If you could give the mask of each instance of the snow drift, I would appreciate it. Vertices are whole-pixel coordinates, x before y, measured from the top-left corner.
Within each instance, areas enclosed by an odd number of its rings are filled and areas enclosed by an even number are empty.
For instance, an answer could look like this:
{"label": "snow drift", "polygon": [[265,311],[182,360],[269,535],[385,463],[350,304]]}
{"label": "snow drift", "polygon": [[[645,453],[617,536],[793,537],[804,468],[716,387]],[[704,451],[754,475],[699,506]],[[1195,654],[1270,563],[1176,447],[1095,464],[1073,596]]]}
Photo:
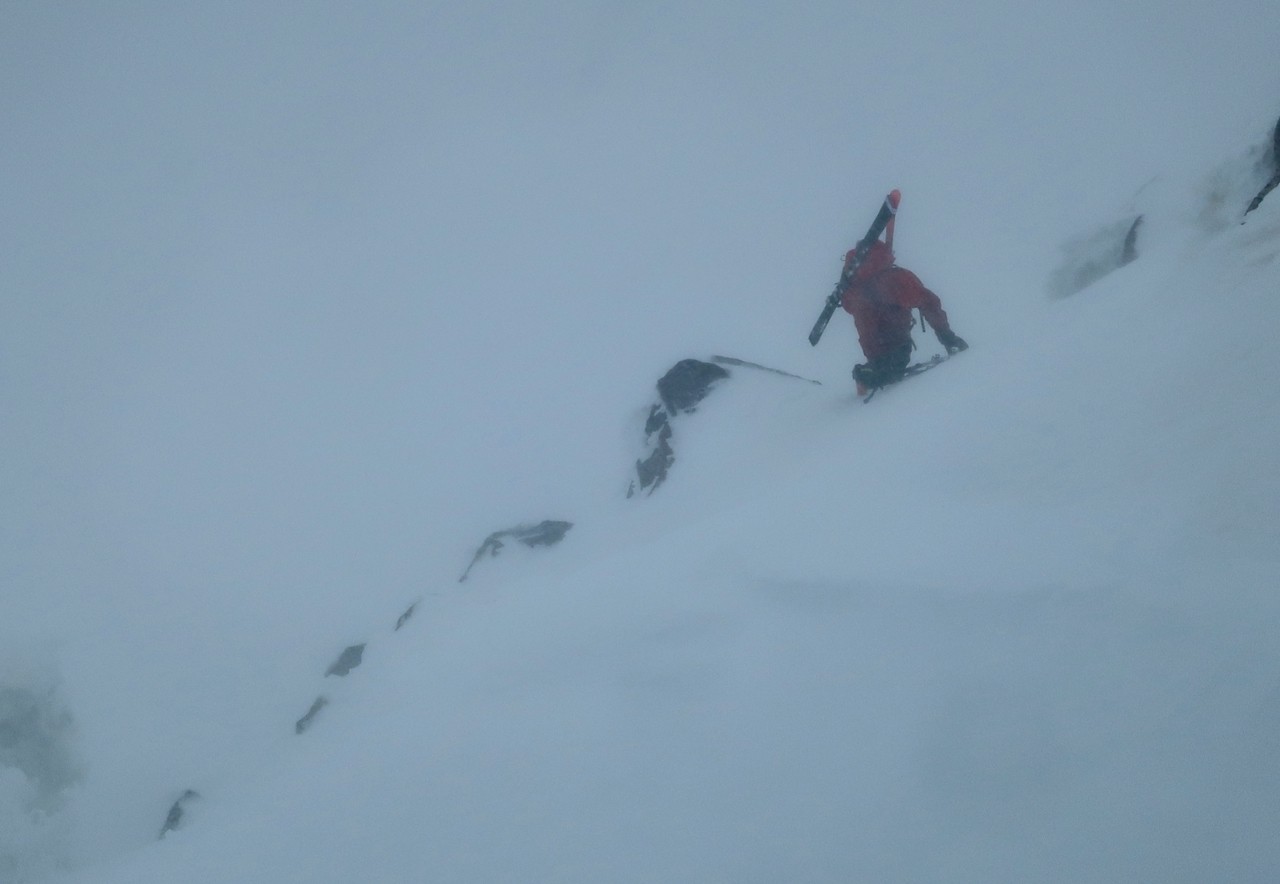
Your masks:
{"label": "snow drift", "polygon": [[1271,651],[1280,637],[1279,560],[1273,546],[1280,494],[1271,445],[1280,417],[1265,378],[1274,367],[1280,212],[1264,205],[1248,224],[1211,236],[1191,227],[1070,301],[1046,303],[1035,340],[983,340],[945,366],[861,405],[851,391],[747,371],[706,399],[682,427],[681,471],[638,508],[602,501],[565,544],[546,556],[478,571],[465,588],[425,598],[412,624],[370,647],[319,725],[251,770],[206,780],[198,828],[179,830],[118,868],[86,871],[81,881],[421,880],[800,881],[853,880],[1267,880],[1280,858],[1273,832],[1279,786],[1280,672]]}

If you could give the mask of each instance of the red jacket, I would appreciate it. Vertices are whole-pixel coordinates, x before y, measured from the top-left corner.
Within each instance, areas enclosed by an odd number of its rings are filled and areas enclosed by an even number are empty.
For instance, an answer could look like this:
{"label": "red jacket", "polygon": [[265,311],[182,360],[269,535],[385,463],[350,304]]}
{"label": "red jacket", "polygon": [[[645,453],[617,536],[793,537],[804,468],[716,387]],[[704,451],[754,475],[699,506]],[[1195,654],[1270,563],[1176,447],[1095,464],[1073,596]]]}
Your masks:
{"label": "red jacket", "polygon": [[912,309],[919,309],[925,319],[941,337],[949,336],[951,329],[939,298],[922,284],[918,277],[910,271],[893,265],[893,255],[883,243],[877,242],[868,253],[854,280],[842,294],[842,307],[853,316],[861,347],[869,362],[912,343]]}

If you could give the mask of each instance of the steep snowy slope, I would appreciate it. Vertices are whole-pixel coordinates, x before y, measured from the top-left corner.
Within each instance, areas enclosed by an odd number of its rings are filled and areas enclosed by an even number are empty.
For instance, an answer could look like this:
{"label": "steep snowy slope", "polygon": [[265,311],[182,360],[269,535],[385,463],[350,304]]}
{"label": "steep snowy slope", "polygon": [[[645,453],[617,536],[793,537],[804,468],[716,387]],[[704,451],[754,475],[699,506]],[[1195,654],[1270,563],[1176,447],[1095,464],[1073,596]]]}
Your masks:
{"label": "steep snowy slope", "polygon": [[281,742],[252,767],[207,784],[190,824],[156,845],[73,878],[80,882],[455,881],[1268,881],[1280,857],[1274,829],[1280,805],[1280,722],[1278,484],[1272,448],[1280,423],[1275,390],[1280,204],[1227,231],[1177,226],[1140,259],[1068,301],[1045,302],[1025,336],[984,339],[952,362],[863,406],[847,390],[739,371],[682,426],[679,469],[654,497],[590,509],[561,548],[495,567],[427,597],[398,633],[387,622],[312,732]]}
{"label": "steep snowy slope", "polygon": [[[1280,96],[1275,0],[1172,4],[1160,12],[1091,0],[1046,10],[1029,3],[745,4],[172,2],[0,5],[0,408],[0,884],[31,881],[542,880],[1258,879],[1275,858],[1276,609],[1275,330],[1277,206],[1267,203],[1241,228]],[[863,407],[845,387],[856,344],[843,316],[815,351],[803,339],[853,237],[893,186],[904,189],[898,256],[941,294],[970,352]],[[726,353],[824,381],[821,387],[744,369],[677,425],[675,470],[656,495],[624,500],[655,378],[679,358]],[[1055,265],[1140,213],[1136,259],[1065,299],[1046,298]],[[559,546],[509,549],[456,582],[486,536],[546,519],[574,522]],[[324,674],[354,647],[362,663],[345,676]]]}

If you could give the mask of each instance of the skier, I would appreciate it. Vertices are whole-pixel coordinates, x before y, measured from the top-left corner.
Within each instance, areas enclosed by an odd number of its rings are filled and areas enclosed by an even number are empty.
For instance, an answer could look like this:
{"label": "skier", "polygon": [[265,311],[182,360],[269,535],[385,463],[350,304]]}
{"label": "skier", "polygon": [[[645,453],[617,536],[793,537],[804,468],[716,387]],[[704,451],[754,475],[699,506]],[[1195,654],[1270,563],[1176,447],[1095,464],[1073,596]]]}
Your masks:
{"label": "skier", "polygon": [[[932,324],[939,341],[950,355],[967,349],[967,343],[952,331],[939,298],[922,284],[914,273],[896,265],[891,247],[878,239],[872,242],[851,281],[841,294],[841,306],[853,316],[861,347],[868,362],[854,366],[853,375],[861,395],[902,379],[915,346],[911,333],[914,322],[910,311],[919,309],[923,323]],[[846,268],[856,259],[856,250],[850,250],[845,256]]]}

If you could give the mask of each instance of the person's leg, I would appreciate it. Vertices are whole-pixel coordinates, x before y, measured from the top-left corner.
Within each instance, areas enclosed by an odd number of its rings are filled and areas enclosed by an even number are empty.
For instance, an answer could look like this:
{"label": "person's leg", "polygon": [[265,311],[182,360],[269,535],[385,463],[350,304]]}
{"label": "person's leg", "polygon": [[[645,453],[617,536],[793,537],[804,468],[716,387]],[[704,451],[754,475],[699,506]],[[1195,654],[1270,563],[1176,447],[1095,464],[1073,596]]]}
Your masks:
{"label": "person's leg", "polygon": [[883,364],[880,368],[882,376],[886,378],[885,383],[892,383],[902,378],[910,361],[913,348],[913,344],[909,341],[884,357]]}
{"label": "person's leg", "polygon": [[855,365],[852,376],[858,385],[859,394],[891,384],[901,379],[910,360],[912,345],[908,342],[900,347],[865,364]]}

